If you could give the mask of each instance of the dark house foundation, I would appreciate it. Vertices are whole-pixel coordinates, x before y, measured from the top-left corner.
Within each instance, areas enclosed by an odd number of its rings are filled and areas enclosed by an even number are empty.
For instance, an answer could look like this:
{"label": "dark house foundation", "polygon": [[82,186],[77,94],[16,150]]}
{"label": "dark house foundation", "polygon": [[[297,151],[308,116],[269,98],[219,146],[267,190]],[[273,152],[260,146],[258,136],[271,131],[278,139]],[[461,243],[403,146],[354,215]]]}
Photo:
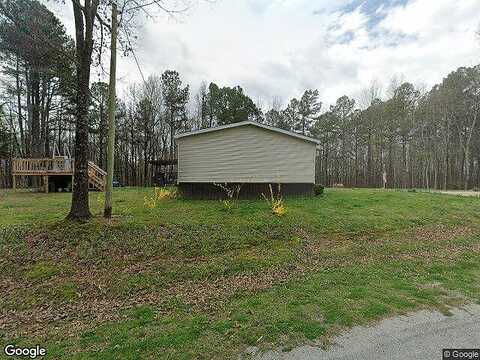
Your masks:
{"label": "dark house foundation", "polygon": [[[211,183],[179,183],[178,188],[182,196],[186,198],[203,200],[212,199],[218,200],[227,198],[226,191],[218,185]],[[242,184],[234,183],[228,183],[226,186],[223,182],[221,185],[230,189],[231,189],[238,185],[241,185],[239,196],[240,199],[260,199],[264,193],[266,197],[270,197],[270,189],[268,183],[246,183]],[[280,192],[283,197],[300,197],[313,196],[314,194],[313,188],[315,184],[307,183],[287,183],[283,184],[280,184]],[[278,193],[278,184],[271,184],[274,195]]]}

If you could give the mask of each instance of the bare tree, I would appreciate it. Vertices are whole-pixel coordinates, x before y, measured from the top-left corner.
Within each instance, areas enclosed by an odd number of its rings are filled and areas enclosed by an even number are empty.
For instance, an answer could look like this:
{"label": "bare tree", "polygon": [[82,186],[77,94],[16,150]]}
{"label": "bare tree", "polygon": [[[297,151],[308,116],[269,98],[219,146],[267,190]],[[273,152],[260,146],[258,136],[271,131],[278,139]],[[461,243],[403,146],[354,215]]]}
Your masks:
{"label": "bare tree", "polygon": [[[83,220],[91,217],[88,198],[88,106],[90,98],[89,86],[90,82],[90,74],[95,41],[95,29],[98,28],[99,36],[99,43],[97,47],[100,59],[102,51],[105,31],[112,30],[110,25],[104,18],[108,13],[107,9],[115,2],[107,0],[72,0],[75,23],[76,53],[76,71],[77,75],[76,86],[76,107],[75,156],[75,165],[71,208],[68,218]],[[132,51],[130,36],[134,29],[128,24],[132,24],[137,13],[142,12],[151,17],[148,9],[154,6],[172,16],[185,11],[187,7],[169,7],[168,1],[158,0],[124,0],[120,7],[121,18],[118,27],[123,29],[125,37],[124,43],[127,51]],[[139,62],[134,54],[135,60]]]}

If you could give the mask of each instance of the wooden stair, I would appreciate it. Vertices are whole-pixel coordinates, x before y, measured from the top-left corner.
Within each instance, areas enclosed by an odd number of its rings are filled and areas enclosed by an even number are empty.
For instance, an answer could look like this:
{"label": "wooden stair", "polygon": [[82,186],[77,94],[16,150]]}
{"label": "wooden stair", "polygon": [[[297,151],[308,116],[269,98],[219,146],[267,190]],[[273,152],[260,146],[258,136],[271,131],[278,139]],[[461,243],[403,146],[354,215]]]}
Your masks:
{"label": "wooden stair", "polygon": [[107,178],[107,173],[93,162],[89,161],[88,164],[88,170],[89,184],[91,187],[96,189],[100,191],[105,191],[106,184]]}

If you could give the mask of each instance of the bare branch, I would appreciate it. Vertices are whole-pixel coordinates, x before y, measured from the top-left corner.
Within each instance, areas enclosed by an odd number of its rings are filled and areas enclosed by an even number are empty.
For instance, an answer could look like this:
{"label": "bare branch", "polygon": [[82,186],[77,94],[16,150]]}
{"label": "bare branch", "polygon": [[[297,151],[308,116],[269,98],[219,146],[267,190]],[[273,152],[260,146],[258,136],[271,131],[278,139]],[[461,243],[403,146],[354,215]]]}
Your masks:
{"label": "bare branch", "polygon": [[110,24],[109,24],[103,20],[99,14],[97,12],[96,17],[98,21],[101,25],[103,27],[105,27],[111,31],[111,27]]}
{"label": "bare branch", "polygon": [[135,1],[136,5],[126,9],[125,12],[135,11],[136,10],[143,9],[152,5],[156,5],[157,6],[166,13],[171,16],[182,13],[188,10],[189,8],[188,6],[184,8],[180,9],[169,9],[164,6],[161,0],[153,0],[151,1],[143,4],[139,4]]}
{"label": "bare branch", "polygon": [[129,49],[132,53],[136,64],[143,81],[144,84],[146,84],[145,78],[140,66],[140,65],[135,52],[131,44],[130,38],[128,32],[124,28],[123,31],[125,34],[127,41],[128,45],[130,49]]}

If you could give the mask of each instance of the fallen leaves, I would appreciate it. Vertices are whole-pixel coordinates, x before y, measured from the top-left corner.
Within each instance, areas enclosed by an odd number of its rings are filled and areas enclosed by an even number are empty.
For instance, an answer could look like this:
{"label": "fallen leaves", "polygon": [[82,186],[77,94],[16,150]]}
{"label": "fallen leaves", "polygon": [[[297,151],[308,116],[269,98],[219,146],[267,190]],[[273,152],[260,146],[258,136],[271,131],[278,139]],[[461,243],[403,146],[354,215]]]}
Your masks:
{"label": "fallen leaves", "polygon": [[[92,269],[78,267],[72,279],[78,286],[78,298],[73,302],[50,302],[40,301],[30,307],[15,309],[11,307],[0,309],[0,331],[11,337],[22,336],[48,336],[50,332],[61,332],[69,336],[104,322],[114,321],[123,317],[124,310],[143,305],[152,305],[159,313],[171,311],[172,302],[184,304],[193,311],[213,313],[223,308],[231,297],[244,293],[257,293],[301,278],[311,273],[350,266],[354,264],[364,265],[394,260],[414,261],[418,259],[452,259],[458,254],[472,246],[478,250],[479,244],[461,246],[452,242],[452,239],[476,235],[475,229],[465,226],[449,227],[440,225],[416,228],[401,234],[362,235],[349,237],[336,235],[317,238],[301,228],[296,233],[301,240],[297,250],[297,259],[291,263],[264,268],[261,272],[247,272],[224,276],[217,276],[190,280],[174,281],[163,286],[142,289],[126,297],[112,297],[108,290],[111,272],[140,273],[155,268],[159,271],[178,263],[193,264],[208,263],[208,257],[190,258],[160,257],[130,263],[125,259],[125,268],[119,269],[98,268]],[[4,276],[0,281],[0,291],[8,296],[10,303],[26,292],[40,297],[47,283],[37,284]],[[43,248],[49,240],[43,233],[26,239],[30,246]],[[380,249],[385,245],[391,246],[390,253],[377,252],[369,254],[356,250],[364,246],[376,246]],[[409,248],[395,247],[396,242],[401,245],[410,244],[425,245],[420,250],[412,252]],[[48,283],[53,289],[67,279],[59,275]],[[429,243],[437,245],[429,247]]]}

